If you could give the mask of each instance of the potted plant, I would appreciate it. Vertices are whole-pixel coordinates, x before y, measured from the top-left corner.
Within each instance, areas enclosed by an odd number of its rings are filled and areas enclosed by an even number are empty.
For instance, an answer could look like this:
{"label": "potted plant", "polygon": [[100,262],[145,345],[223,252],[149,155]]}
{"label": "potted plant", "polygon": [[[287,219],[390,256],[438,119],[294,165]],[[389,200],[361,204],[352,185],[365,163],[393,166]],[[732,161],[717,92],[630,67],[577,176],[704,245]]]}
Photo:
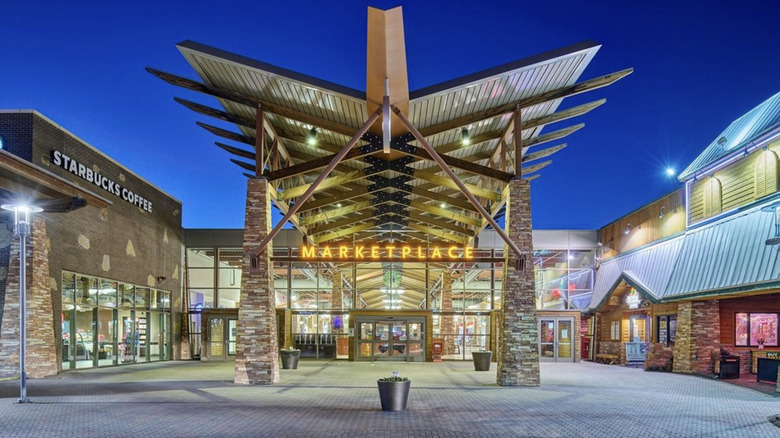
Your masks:
{"label": "potted plant", "polygon": [[298,361],[300,357],[300,350],[292,347],[287,347],[281,350],[282,369],[297,369],[298,365]]}
{"label": "potted plant", "polygon": [[406,409],[410,386],[411,381],[406,377],[400,377],[399,372],[393,372],[393,376],[378,379],[377,383],[379,392],[381,407],[383,411],[402,411]]}
{"label": "potted plant", "polygon": [[492,358],[492,351],[479,350],[481,351],[472,351],[472,357],[475,369],[475,371],[489,371]]}

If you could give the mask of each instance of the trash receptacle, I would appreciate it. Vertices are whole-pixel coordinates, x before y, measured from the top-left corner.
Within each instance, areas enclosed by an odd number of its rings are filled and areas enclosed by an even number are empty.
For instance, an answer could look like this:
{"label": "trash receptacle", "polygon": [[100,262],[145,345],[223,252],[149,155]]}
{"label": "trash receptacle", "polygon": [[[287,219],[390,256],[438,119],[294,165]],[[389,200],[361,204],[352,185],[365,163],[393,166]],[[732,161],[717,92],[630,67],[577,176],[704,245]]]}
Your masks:
{"label": "trash receptacle", "polygon": [[722,355],[720,362],[720,368],[719,379],[738,379],[740,376],[740,356],[734,355]]}

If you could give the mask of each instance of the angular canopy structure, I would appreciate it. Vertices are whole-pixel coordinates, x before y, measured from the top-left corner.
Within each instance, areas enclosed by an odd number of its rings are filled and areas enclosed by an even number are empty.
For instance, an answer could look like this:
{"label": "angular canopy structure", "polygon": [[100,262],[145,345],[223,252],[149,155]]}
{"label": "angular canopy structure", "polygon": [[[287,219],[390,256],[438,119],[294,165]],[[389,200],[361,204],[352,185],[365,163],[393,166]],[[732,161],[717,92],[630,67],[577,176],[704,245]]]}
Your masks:
{"label": "angular canopy structure", "polygon": [[[170,83],[217,98],[219,109],[182,99],[175,99],[194,112],[234,124],[229,130],[206,121],[197,123],[219,138],[216,145],[228,152],[247,177],[261,176],[270,180],[276,189],[275,205],[284,213],[296,207],[289,220],[314,244],[337,240],[358,240],[378,233],[401,241],[442,241],[467,245],[490,223],[475,206],[464,198],[457,185],[421,146],[388,107],[393,104],[425,138],[492,217],[504,209],[506,183],[513,178],[537,179],[540,170],[553,162],[547,158],[565,147],[564,139],[584,125],[559,123],[586,113],[605,103],[604,99],[559,111],[564,98],[608,85],[633,72],[629,69],[579,83],[578,79],[601,46],[589,41],[521,60],[415,91],[408,91],[401,7],[384,11],[369,8],[367,92],[356,90],[190,41],[179,43],[178,48],[200,78],[196,81],[151,69],[147,70]],[[309,190],[314,180],[375,111],[384,113],[313,190]],[[390,143],[381,138],[388,125],[381,118],[390,116]]]}

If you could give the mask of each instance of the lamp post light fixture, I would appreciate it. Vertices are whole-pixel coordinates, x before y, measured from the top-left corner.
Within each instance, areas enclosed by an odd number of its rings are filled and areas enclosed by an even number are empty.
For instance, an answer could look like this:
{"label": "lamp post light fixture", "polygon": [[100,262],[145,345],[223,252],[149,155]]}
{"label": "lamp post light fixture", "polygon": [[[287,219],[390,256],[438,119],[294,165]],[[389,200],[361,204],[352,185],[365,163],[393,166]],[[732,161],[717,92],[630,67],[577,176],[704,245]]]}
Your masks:
{"label": "lamp post light fixture", "polygon": [[20,397],[17,403],[30,403],[27,397],[25,364],[26,348],[26,237],[31,233],[31,227],[32,213],[42,212],[41,208],[33,206],[16,204],[5,204],[0,206],[4,210],[10,211],[14,213],[14,234],[19,236],[20,240],[19,261],[20,265],[19,282],[20,327],[20,355],[19,359],[20,367]]}

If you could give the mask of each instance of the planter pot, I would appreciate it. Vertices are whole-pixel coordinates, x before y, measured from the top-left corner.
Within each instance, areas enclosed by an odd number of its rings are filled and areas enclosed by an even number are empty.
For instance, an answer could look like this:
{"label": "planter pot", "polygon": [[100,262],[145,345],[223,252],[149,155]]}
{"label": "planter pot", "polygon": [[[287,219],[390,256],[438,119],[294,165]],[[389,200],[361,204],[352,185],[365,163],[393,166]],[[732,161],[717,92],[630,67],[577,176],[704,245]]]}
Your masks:
{"label": "planter pot", "polygon": [[475,369],[475,371],[489,371],[492,358],[492,351],[484,351],[480,352],[472,352],[472,357]]}
{"label": "planter pot", "polygon": [[389,382],[377,381],[378,385],[381,407],[383,411],[402,411],[406,409],[407,402],[410,388],[410,381],[400,382]]}
{"label": "planter pot", "polygon": [[298,365],[298,361],[300,356],[301,350],[287,351],[282,350],[280,354],[281,354],[282,366],[283,369],[297,369]]}

